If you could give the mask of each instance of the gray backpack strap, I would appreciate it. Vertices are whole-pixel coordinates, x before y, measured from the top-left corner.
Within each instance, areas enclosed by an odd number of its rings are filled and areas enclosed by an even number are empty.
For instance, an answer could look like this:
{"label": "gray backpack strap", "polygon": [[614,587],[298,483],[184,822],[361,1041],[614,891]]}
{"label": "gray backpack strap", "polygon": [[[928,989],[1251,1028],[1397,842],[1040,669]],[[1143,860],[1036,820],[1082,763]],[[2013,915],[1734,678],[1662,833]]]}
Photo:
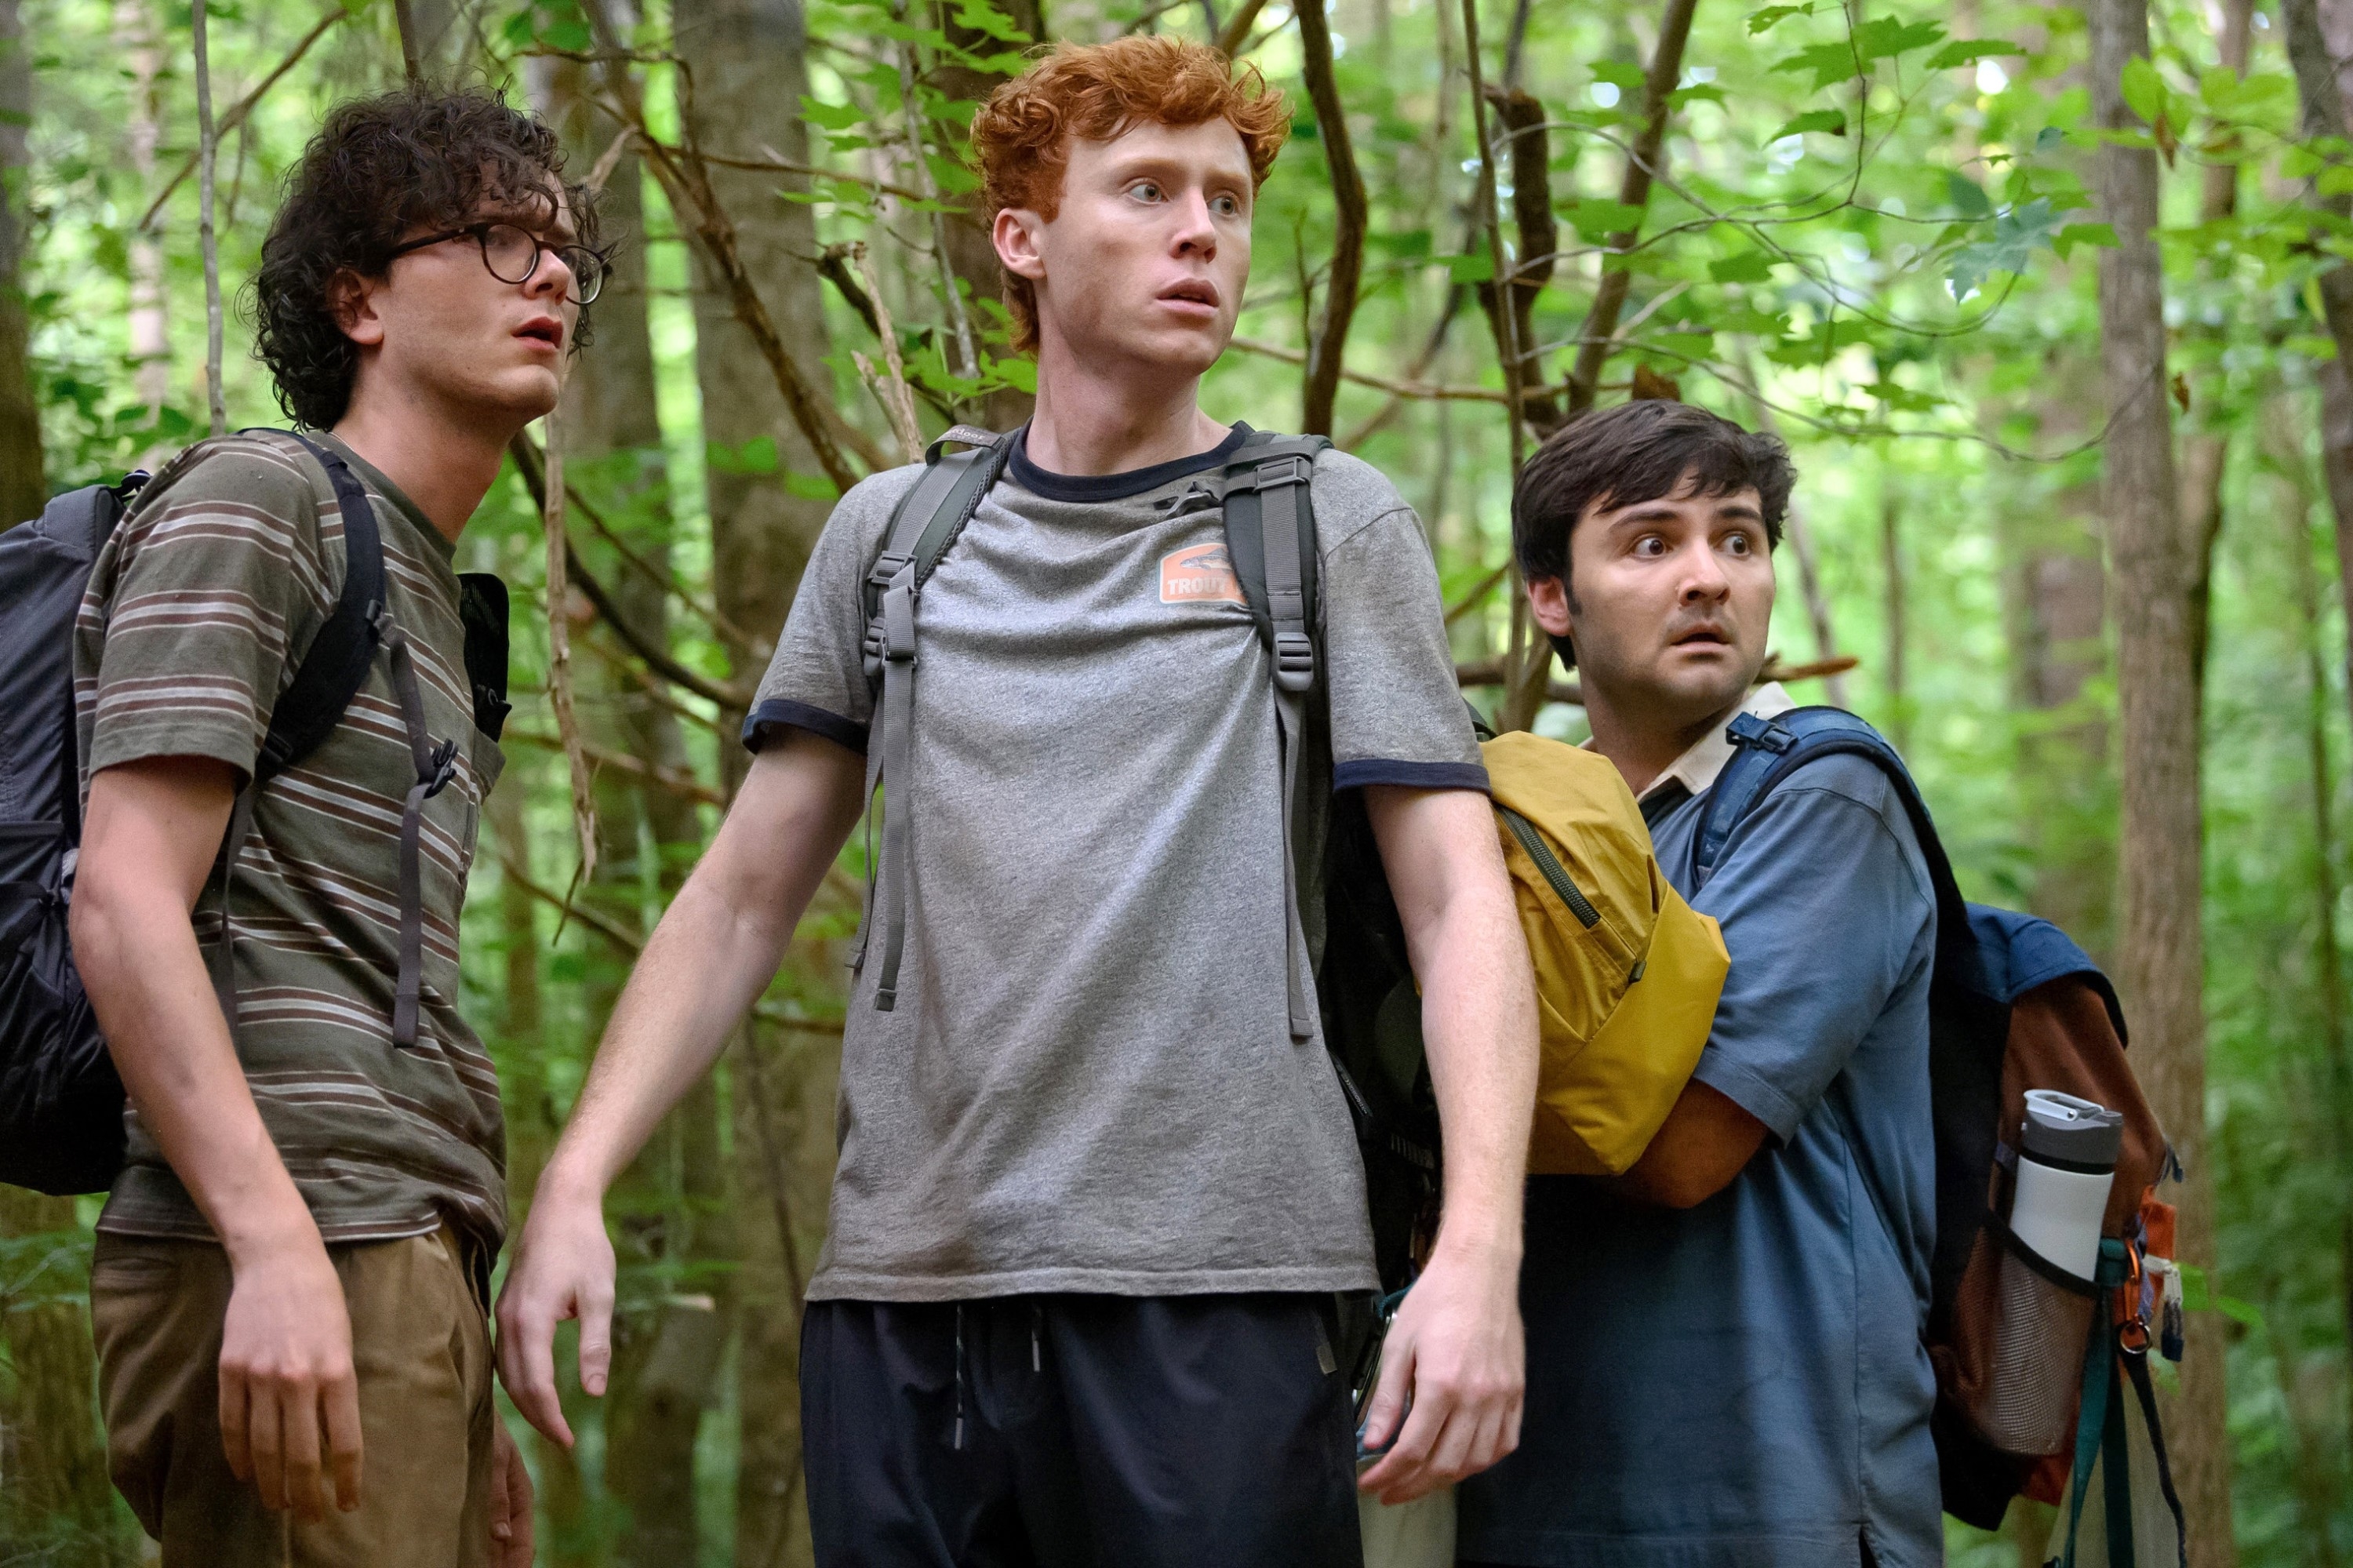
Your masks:
{"label": "gray backpack strap", "polygon": [[[882,960],[874,1001],[879,1012],[894,1010],[912,895],[910,789],[917,639],[916,611],[923,586],[1003,470],[1017,438],[959,425],[933,443],[926,452],[926,471],[900,503],[866,580],[864,662],[870,683],[880,683],[876,716],[880,745],[870,742],[865,795],[871,812],[877,788],[888,784],[880,863],[871,855],[867,917],[854,966],[862,968],[879,913],[883,937]],[[946,454],[949,444],[963,444],[965,450]]]}
{"label": "gray backpack strap", "polygon": [[[1282,753],[1282,857],[1289,938],[1303,952],[1306,941],[1300,911],[1293,838],[1299,763],[1307,744],[1306,699],[1317,678],[1315,588],[1316,545],[1310,484],[1314,457],[1333,443],[1324,437],[1281,437],[1254,432],[1227,466],[1221,482],[1229,554],[1271,659]],[[1315,1009],[1294,959],[1286,961],[1290,1033],[1297,1041],[1313,1037]]]}

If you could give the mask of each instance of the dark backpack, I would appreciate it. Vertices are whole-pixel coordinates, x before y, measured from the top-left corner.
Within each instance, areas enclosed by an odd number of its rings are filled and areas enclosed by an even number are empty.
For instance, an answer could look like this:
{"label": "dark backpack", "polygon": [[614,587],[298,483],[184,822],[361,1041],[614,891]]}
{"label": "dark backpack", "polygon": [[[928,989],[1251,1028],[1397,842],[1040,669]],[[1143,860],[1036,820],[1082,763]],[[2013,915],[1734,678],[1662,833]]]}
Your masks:
{"label": "dark backpack", "polygon": [[[147,479],[140,472],[116,486],[89,486],[52,500],[39,517],[0,534],[0,1181],[57,1194],[106,1190],[124,1157],[123,1090],[73,965],[67,920],[81,830],[72,648],[75,622],[96,556]],[[384,561],[375,513],[360,482],[338,453],[295,434],[330,476],[343,524],[346,568],[339,600],[276,705],[249,783],[237,798],[213,879],[222,924],[206,957],[233,1038],[237,1022],[228,916],[229,882],[260,790],[328,738],[381,649],[387,650],[418,773],[405,812],[396,1043],[414,1044],[421,959],[421,910],[414,865],[422,804],[454,775],[455,741],[430,744],[405,638],[385,609]],[[478,722],[495,736],[504,709],[505,594],[497,579],[467,575],[464,610]]]}
{"label": "dark backpack", "polygon": [[[1287,892],[1315,970],[1317,997],[1291,996],[1291,1034],[1308,1039],[1319,1012],[1328,1053],[1351,1110],[1365,1165],[1377,1267],[1386,1291],[1403,1287],[1437,1216],[1440,1147],[1437,1107],[1423,1054],[1419,1004],[1402,929],[1359,794],[1335,798],[1316,579],[1316,534],[1308,478],[1328,439],[1252,431],[1222,468],[1198,476],[1177,510],[1221,505],[1229,557],[1270,659],[1282,747]],[[927,449],[926,471],[898,504],[864,584],[866,675],[878,694],[866,783],[869,801],[882,782],[910,778],[920,590],[1003,471],[1018,437],[957,426]],[[876,1007],[894,1008],[906,927],[904,783],[886,801],[881,854],[874,863],[859,961],[879,960]]]}
{"label": "dark backpack", "polygon": [[[1812,705],[1767,718],[1742,714],[1725,730],[1735,751],[1711,789],[1692,849],[1692,885],[1704,886],[1736,826],[1795,770],[1829,755],[1862,757],[1886,775],[1911,821],[1935,889],[1938,925],[1929,1004],[1936,1225],[1926,1338],[1939,1388],[1933,1423],[1946,1512],[1987,1531],[1998,1528],[2010,1500],[2053,1462],[2077,1461],[2077,1485],[2122,1415],[2112,1374],[2119,1366],[2139,1392],[2164,1493],[2175,1514],[2178,1549],[2187,1551],[2147,1370],[2152,1301],[2143,1290],[2144,1199],[2174,1161],[2126,1059],[2126,1023],[2113,987],[2078,946],[2048,920],[1964,901],[1925,803],[1895,749],[1862,719],[1838,708]],[[2105,1220],[2102,1273],[2095,1280],[2072,1277],[2019,1244],[2006,1223],[2028,1088],[2064,1090],[2123,1112],[2126,1130]],[[2178,1342],[2159,1348],[2178,1361]]]}

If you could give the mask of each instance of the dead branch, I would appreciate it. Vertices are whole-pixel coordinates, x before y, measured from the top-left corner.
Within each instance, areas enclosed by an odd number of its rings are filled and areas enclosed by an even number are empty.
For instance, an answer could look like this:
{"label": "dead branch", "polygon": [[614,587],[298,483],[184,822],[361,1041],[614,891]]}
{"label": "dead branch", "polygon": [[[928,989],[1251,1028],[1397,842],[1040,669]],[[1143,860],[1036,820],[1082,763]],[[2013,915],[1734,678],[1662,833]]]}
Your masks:
{"label": "dead branch", "polygon": [[[905,461],[912,464],[923,461],[923,446],[895,329],[883,291],[864,242],[852,244],[849,251],[862,278],[872,306],[876,334],[884,354],[888,373],[887,385],[877,391],[902,444]],[[955,281],[952,271],[947,278],[952,286]]]}
{"label": "dead branch", "polygon": [[[282,59],[261,80],[221,116],[216,128],[216,134],[224,137],[242,126],[260,98],[299,62],[322,36],[349,14],[339,6],[325,13]],[[188,176],[196,172],[200,155],[192,153],[155,197],[136,228],[142,233],[152,233],[164,206]]]}
{"label": "dead branch", "polygon": [[633,957],[642,952],[644,940],[591,906],[579,905],[534,881],[513,855],[509,846],[501,839],[495,850],[503,875],[532,897],[556,909],[565,920],[575,919],[616,947]]}
{"label": "dead branch", "polygon": [[[1854,655],[1790,665],[1770,657],[1757,677],[1758,683],[1784,683],[1840,675],[1855,668],[1861,661]],[[1499,657],[1456,664],[1457,685],[1466,688],[1505,685],[1508,681],[1504,660]],[[1547,683],[1546,701],[1582,706],[1581,684],[1575,681]]]}
{"label": "dead branch", "polygon": [[935,175],[929,162],[925,121],[917,90],[913,45],[902,41],[898,50],[902,101],[907,130],[907,147],[931,224],[934,257],[958,354],[958,376],[966,380],[978,380],[980,374],[974,333],[950,253],[945,220]]}
{"label": "dead branch", "polygon": [[[1619,199],[1627,207],[1646,207],[1656,170],[1662,163],[1672,96],[1677,86],[1697,0],[1667,0],[1659,37],[1645,79],[1643,124],[1629,153]],[[1640,231],[1630,229],[1611,235],[1600,281],[1579,335],[1581,344],[1567,385],[1567,414],[1572,418],[1591,408],[1631,280],[1630,265],[1611,266],[1611,258],[1625,258],[1635,246]]]}
{"label": "dead branch", "polygon": [[218,130],[214,120],[208,61],[208,22],[206,0],[194,0],[192,11],[193,55],[198,126],[199,219],[200,248],[206,302],[206,380],[211,436],[219,437],[227,431],[223,376],[224,329],[215,208]]}
{"label": "dead branch", "polygon": [[564,526],[563,449],[558,415],[552,411],[545,417],[547,436],[542,492],[542,515],[546,548],[546,616],[549,641],[548,689],[569,771],[574,821],[579,843],[578,885],[591,881],[596,863],[596,819],[592,779],[575,711],[570,669],[567,567],[575,556]]}
{"label": "dead branch", "polygon": [[1513,563],[1509,560],[1493,569],[1455,604],[1445,610],[1444,624],[1451,629],[1461,618],[1484,602],[1493,592],[1512,572]]}
{"label": "dead branch", "polygon": [[[725,709],[743,711],[751,706],[751,694],[740,687],[716,681],[684,666],[655,641],[646,636],[622,613],[616,599],[565,540],[560,574],[551,573],[550,626],[556,624],[558,608],[554,595],[554,583],[568,577],[607,625],[655,674]],[[544,514],[549,509],[548,492],[539,450],[526,432],[519,432],[509,447],[526,489]],[[565,486],[567,499],[575,493]]]}

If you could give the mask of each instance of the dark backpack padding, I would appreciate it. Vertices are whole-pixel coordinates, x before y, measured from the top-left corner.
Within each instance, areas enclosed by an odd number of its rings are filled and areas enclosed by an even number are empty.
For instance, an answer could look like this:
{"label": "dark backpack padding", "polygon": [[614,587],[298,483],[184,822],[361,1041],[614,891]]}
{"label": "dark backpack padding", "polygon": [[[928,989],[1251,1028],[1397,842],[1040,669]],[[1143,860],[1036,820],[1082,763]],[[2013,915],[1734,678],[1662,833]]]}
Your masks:
{"label": "dark backpack padding", "polygon": [[123,1150],[122,1089],[71,961],[65,906],[79,833],[78,756],[71,662],[74,625],[91,566],[144,475],[118,487],[89,486],[53,499],[40,517],[0,533],[0,1181],[57,1194],[104,1189],[120,1167]]}
{"label": "dark backpack padding", "polygon": [[[79,837],[79,764],[72,674],[74,624],[98,554],[145,479],[142,472],[115,487],[91,486],[57,498],[39,518],[0,535],[0,1181],[58,1194],[105,1191],[124,1158],[123,1089],[72,963],[68,913]],[[278,699],[248,788],[240,796],[214,878],[226,908],[226,874],[261,786],[324,743],[367,675],[386,632],[384,556],[373,507],[357,478],[338,454],[306,437],[290,433],[325,470],[337,498],[346,565],[339,599]],[[491,577],[466,582],[467,660],[477,722],[495,736],[504,712],[504,589]],[[225,942],[208,953],[233,1034],[237,1023]]]}

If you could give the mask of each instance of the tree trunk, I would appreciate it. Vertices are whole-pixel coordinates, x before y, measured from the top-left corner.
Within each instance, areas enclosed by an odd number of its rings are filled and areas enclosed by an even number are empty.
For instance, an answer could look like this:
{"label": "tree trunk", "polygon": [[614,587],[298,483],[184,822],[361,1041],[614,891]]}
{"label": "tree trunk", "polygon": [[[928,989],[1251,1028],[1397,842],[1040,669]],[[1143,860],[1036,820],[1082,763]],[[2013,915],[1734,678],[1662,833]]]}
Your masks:
{"label": "tree trunk", "polygon": [[[2100,202],[2119,244],[2100,256],[2099,303],[2109,432],[2104,450],[2104,503],[2116,587],[2122,763],[2119,980],[2135,1024],[2137,1052],[2153,1107],[2189,1171],[2179,1235],[2182,1260],[2215,1276],[2215,1180],[2206,1162],[2199,722],[2190,600],[2195,574],[2179,506],[2166,377],[2161,258],[2153,233],[2158,217],[2159,175],[2155,149],[2108,144],[2096,154]],[[2193,1568],[2234,1564],[2222,1333],[2211,1313],[2192,1321],[2180,1384],[2168,1420],[2177,1478],[2189,1516]],[[2103,131],[2142,129],[2122,97],[2120,75],[2128,60],[2148,55],[2147,0],[2089,0],[2095,120]]]}
{"label": "tree trunk", "polygon": [[79,1296],[87,1283],[70,1258],[77,1230],[74,1202],[0,1184],[0,1239],[47,1238],[47,1244],[16,1255],[0,1299],[0,1346],[5,1346],[9,1374],[0,1381],[0,1546],[35,1546],[28,1561],[96,1564],[118,1560],[112,1537],[111,1489],[95,1404],[95,1361],[90,1332]]}
{"label": "tree trunk", "polygon": [[29,375],[29,323],[21,274],[26,240],[23,187],[26,166],[26,130],[31,115],[31,76],[16,0],[0,0],[0,531],[38,514],[47,499],[39,418]]}
{"label": "tree trunk", "polygon": [[1335,72],[1333,44],[1328,21],[1320,4],[1297,8],[1305,73],[1335,209],[1335,229],[1328,265],[1323,314],[1309,341],[1303,394],[1302,431],[1327,436],[1333,432],[1334,407],[1345,356],[1348,330],[1356,307],[1367,220],[1367,202]]}
{"label": "tree trunk", "polygon": [[[773,1227],[746,1219],[739,1227],[737,1389],[740,1424],[736,1521],[737,1562],[764,1568],[811,1561],[800,1472],[797,1381],[798,1300],[787,1284]],[[696,110],[703,145],[730,154],[767,143],[793,161],[807,161],[807,132],[800,120],[775,112],[807,90],[805,15],[797,0],[679,0],[672,16],[679,50],[694,72]],[[782,474],[744,471],[759,464],[714,461],[709,477],[714,586],[721,611],[756,638],[774,639],[831,506],[788,492]],[[704,256],[696,254],[697,365],[706,440],[716,454],[741,454],[762,440],[773,440],[783,468],[805,475],[819,471]],[[827,350],[818,275],[804,259],[817,252],[812,210],[775,195],[792,176],[712,169],[712,185],[735,219],[743,259],[758,281],[780,331],[802,362],[815,366]],[[735,1121],[730,1181],[733,1208],[748,1216],[774,1212],[759,1125],[763,1114],[822,1095],[825,1116],[779,1122],[790,1155],[808,1154],[790,1192],[795,1214],[822,1217],[831,1158],[829,1075],[836,1056],[821,1046],[792,1059],[764,1058],[765,1095],[753,1093],[741,1061],[731,1071]],[[809,991],[824,995],[834,978],[796,946],[786,962]],[[740,778],[745,758],[739,747],[722,743],[729,779]],[[738,683],[749,684],[762,673],[739,657]],[[744,715],[728,714],[722,725],[731,734]]]}
{"label": "tree trunk", "polygon": [[[150,418],[172,397],[171,369],[166,310],[166,284],[159,214],[154,231],[135,230],[128,237],[129,292],[127,327],[134,388]],[[124,57],[131,77],[125,150],[142,208],[153,188],[160,124],[157,82],[162,62],[148,0],[117,0],[113,14],[114,39]]]}

